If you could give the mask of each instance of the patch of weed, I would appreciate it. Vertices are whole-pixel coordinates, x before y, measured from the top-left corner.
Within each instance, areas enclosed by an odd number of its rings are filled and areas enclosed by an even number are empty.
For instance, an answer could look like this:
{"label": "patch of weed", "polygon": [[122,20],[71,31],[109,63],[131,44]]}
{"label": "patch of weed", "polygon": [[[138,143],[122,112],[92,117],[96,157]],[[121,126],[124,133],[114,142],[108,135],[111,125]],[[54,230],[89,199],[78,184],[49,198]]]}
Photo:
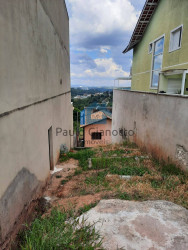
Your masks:
{"label": "patch of weed", "polygon": [[142,166],[141,164],[136,161],[134,157],[129,157],[131,158],[114,158],[112,159],[106,158],[92,159],[92,169],[107,169],[107,170],[110,174],[125,175],[131,175],[142,176],[146,173],[148,173],[149,175],[150,172],[147,167]]}
{"label": "patch of weed", "polygon": [[93,191],[85,190],[87,189],[82,189],[81,191],[80,189],[79,195],[81,196],[86,195],[93,194]]}
{"label": "patch of weed", "polygon": [[158,171],[164,176],[168,176],[175,175],[181,177],[179,176],[184,177],[182,176],[186,177],[188,176],[185,172],[176,165],[172,163],[170,163],[166,164],[162,159],[161,161],[157,159],[153,158],[153,162]]}
{"label": "patch of weed", "polygon": [[60,162],[64,162],[68,160],[69,158],[69,153],[65,154],[64,152],[64,154],[60,154],[59,160]]}
{"label": "patch of weed", "polygon": [[67,180],[61,180],[61,184],[64,185],[69,181]]}
{"label": "patch of weed", "polygon": [[122,200],[131,200],[131,196],[126,192],[119,192],[117,197]]}
{"label": "patch of weed", "polygon": [[85,223],[85,220],[79,221],[79,219],[75,217],[71,217],[67,212],[63,212],[56,209],[52,209],[50,216],[42,218],[36,219],[32,224],[30,228],[24,232],[21,248],[22,250],[35,249],[45,250],[47,249],[51,250],[66,249],[98,249],[102,249],[101,246],[102,242],[99,233],[95,230],[94,225],[88,225],[88,223]]}
{"label": "patch of weed", "polygon": [[188,175],[186,173],[185,175],[179,176],[180,183],[182,184],[186,184],[187,178],[188,180]]}
{"label": "patch of weed", "polygon": [[109,172],[112,174],[123,175],[138,176],[142,176],[146,173],[150,173],[150,171],[145,167],[138,167],[136,166],[134,167],[129,166],[125,167],[127,166],[121,167],[112,167],[114,166],[110,167]]}
{"label": "patch of weed", "polygon": [[83,171],[80,169],[76,169],[74,173],[74,177],[75,176],[82,174]]}
{"label": "patch of weed", "polygon": [[135,190],[134,193],[130,194],[126,192],[124,192],[118,191],[117,195],[115,196],[119,199],[124,200],[143,200],[143,198],[141,194],[140,195],[139,191]]}
{"label": "patch of weed", "polygon": [[125,153],[128,154],[132,153],[132,151],[130,150],[126,150]]}
{"label": "patch of weed", "polygon": [[59,175],[56,175],[56,178],[61,178],[63,176]]}
{"label": "patch of weed", "polygon": [[88,169],[88,158],[89,158],[93,157],[95,153],[94,151],[89,149],[84,149],[86,150],[81,150],[75,153],[69,153],[69,157],[72,158],[79,160],[79,166],[83,169],[81,170],[87,171]]}
{"label": "patch of weed", "polygon": [[162,175],[166,176],[167,175],[185,175],[184,171],[182,170],[174,164],[162,164],[161,168],[160,169],[160,170],[162,174]]}
{"label": "patch of weed", "polygon": [[104,158],[94,158],[96,159],[92,159],[92,169],[98,170],[100,169],[104,169],[109,167],[112,161],[112,159]]}
{"label": "patch of weed", "polygon": [[133,200],[137,200],[138,201],[142,200],[143,201],[144,200],[141,193],[137,190],[131,195],[131,196]]}
{"label": "patch of weed", "polygon": [[123,146],[125,147],[134,148],[134,149],[139,147],[136,145],[136,143],[128,141],[129,140],[127,140],[123,142]]}
{"label": "patch of weed", "polygon": [[97,202],[93,203],[92,203],[88,205],[84,205],[84,207],[79,208],[78,213],[80,215],[87,212],[88,211],[92,208],[93,208],[99,203]]}
{"label": "patch of weed", "polygon": [[114,157],[112,156],[116,157],[119,157],[124,154],[126,153],[126,151],[122,149],[118,149],[120,150],[115,150],[105,151],[102,153],[102,157]]}
{"label": "patch of weed", "polygon": [[161,188],[162,182],[161,180],[151,180],[151,184],[152,188],[156,189]]}
{"label": "patch of weed", "polygon": [[166,179],[164,185],[165,183],[165,188],[168,190],[173,190],[180,184],[180,180],[175,180],[171,178],[168,178]]}
{"label": "patch of weed", "polygon": [[72,179],[73,176],[72,175],[68,175],[66,178],[68,181]]}
{"label": "patch of weed", "polygon": [[73,158],[79,160],[83,159],[87,159],[94,155],[94,151],[90,149],[84,149],[86,150],[82,150],[75,152],[69,152],[68,154],[70,158]]}
{"label": "patch of weed", "polygon": [[106,181],[105,180],[105,176],[106,178],[107,172],[105,171],[101,172],[97,172],[92,174],[92,176],[88,177],[86,177],[85,182],[87,184],[98,185],[102,185],[107,187],[108,185]]}
{"label": "patch of weed", "polygon": [[76,152],[69,152],[66,154],[60,155],[60,157],[59,161],[61,162],[66,161],[71,158],[78,160],[79,160],[79,166],[82,167],[83,170],[87,170],[88,168],[88,158],[92,158],[90,157],[94,156],[95,152],[93,150],[89,149],[83,149],[85,150],[81,150]]}

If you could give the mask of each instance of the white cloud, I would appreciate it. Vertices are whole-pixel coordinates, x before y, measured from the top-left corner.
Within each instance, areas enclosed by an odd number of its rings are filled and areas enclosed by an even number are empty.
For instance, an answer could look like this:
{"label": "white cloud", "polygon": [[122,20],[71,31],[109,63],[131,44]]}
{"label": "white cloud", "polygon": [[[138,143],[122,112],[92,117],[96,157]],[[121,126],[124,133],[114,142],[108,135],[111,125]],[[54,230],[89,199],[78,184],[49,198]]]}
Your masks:
{"label": "white cloud", "polygon": [[132,31],[136,23],[138,17],[138,13],[130,2],[130,0],[85,0],[67,0],[68,3],[71,4],[71,16],[70,20],[71,34],[71,40],[72,44],[87,40],[89,38],[97,37],[101,35],[108,35],[120,32]]}
{"label": "white cloud", "polygon": [[100,52],[103,54],[108,53],[108,50],[110,50],[110,47],[108,46],[104,47],[102,47],[100,48]]}
{"label": "white cloud", "polygon": [[99,58],[94,60],[95,64],[96,62],[96,68],[84,70],[82,74],[80,74],[80,70],[78,70],[78,73],[72,73],[72,77],[81,78],[87,78],[89,77],[96,78],[113,79],[119,77],[124,77],[129,76],[129,73],[128,73],[123,70],[121,65],[117,65],[113,60],[112,58]]}
{"label": "white cloud", "polygon": [[108,53],[108,50],[103,48],[102,49],[101,47],[100,52],[104,54],[104,53]]}
{"label": "white cloud", "polygon": [[[137,21],[140,9],[136,8],[138,2],[145,0],[87,0],[66,0],[68,6],[70,19],[70,39],[71,45],[70,49],[71,53],[71,78],[72,84],[94,85],[92,86],[101,85],[106,85],[113,84],[113,79],[119,77],[125,77],[130,75],[125,71],[129,71],[130,63],[130,54],[122,54],[123,50],[128,43],[129,39]],[[137,3],[133,6],[131,3]]]}

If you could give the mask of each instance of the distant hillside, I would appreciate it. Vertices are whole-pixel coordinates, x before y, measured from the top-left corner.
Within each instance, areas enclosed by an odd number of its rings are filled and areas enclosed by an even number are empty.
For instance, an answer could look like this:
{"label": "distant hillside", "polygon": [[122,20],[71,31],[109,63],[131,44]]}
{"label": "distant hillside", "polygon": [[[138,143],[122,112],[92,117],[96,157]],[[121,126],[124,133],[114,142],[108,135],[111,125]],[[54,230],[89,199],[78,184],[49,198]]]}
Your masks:
{"label": "distant hillside", "polygon": [[[111,108],[112,106],[113,94],[113,90],[109,91],[109,89],[106,91],[101,93],[97,88],[97,90],[96,93],[92,94],[89,92],[85,92],[85,89],[84,92],[79,92],[80,94],[76,94],[76,95],[80,95],[82,94],[81,93],[86,94],[91,94],[91,96],[87,98],[83,99],[73,98],[76,96],[72,96],[72,100],[74,108],[73,114],[74,126],[74,131],[76,130],[77,122],[77,113],[78,115],[78,121],[80,121],[80,111],[81,111],[86,107],[90,106],[93,103],[99,103],[99,104],[103,103],[103,104],[105,103],[107,107]],[[92,91],[95,91],[96,89],[92,89]],[[73,90],[72,88],[71,91]],[[96,94],[99,93],[98,95]],[[76,93],[78,93],[77,91]]]}
{"label": "distant hillside", "polygon": [[104,88],[71,88],[71,96],[74,97],[78,95],[90,94],[93,95],[97,93],[103,93],[107,91],[112,91],[112,89]]}

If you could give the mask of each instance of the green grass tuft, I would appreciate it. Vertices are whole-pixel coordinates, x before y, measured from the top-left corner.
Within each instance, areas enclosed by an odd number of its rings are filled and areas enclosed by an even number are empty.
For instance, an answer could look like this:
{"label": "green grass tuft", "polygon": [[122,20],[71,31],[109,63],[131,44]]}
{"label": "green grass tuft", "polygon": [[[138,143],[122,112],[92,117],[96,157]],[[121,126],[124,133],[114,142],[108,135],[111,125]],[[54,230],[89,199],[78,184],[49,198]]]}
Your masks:
{"label": "green grass tuft", "polygon": [[56,178],[61,178],[63,176],[59,175],[56,175]]}
{"label": "green grass tuft", "polygon": [[69,180],[61,180],[61,185],[65,185],[68,181]]}
{"label": "green grass tuft", "polygon": [[56,209],[52,210],[52,211],[50,216],[42,218],[36,219],[32,224],[30,228],[24,232],[22,240],[21,249],[24,250],[30,250],[34,249],[41,250],[54,250],[65,249],[69,250],[74,249],[74,250],[79,249],[86,249],[91,250],[98,249],[102,249],[101,246],[102,242],[99,233],[95,229],[93,225],[88,225],[84,219],[80,222],[78,218],[74,217],[70,217],[70,214],[66,212],[62,212]]}
{"label": "green grass tuft", "polygon": [[150,172],[147,167],[142,166],[142,163],[143,159],[140,159],[139,165],[138,163],[133,156],[129,158],[106,158],[92,159],[92,169],[107,169],[108,171],[108,173],[113,174],[121,175],[142,176],[146,173],[148,173],[149,175]]}
{"label": "green grass tuft", "polygon": [[124,192],[119,192],[118,195],[117,199],[118,198],[122,200],[131,200],[131,197],[128,193]]}
{"label": "green grass tuft", "polygon": [[162,182],[161,180],[151,180],[151,184],[152,188],[156,189],[161,188]]}
{"label": "green grass tuft", "polygon": [[123,146],[125,147],[134,148],[134,149],[139,147],[136,145],[136,143],[128,141],[129,140],[127,140],[123,142]]}
{"label": "green grass tuft", "polygon": [[97,172],[92,174],[92,176],[88,177],[86,177],[85,182],[86,184],[99,185],[107,186],[108,183],[105,180],[106,174],[107,176],[107,171],[103,171],[101,172]]}
{"label": "green grass tuft", "polygon": [[75,176],[82,174],[83,171],[80,169],[76,169],[74,173],[74,177]]}
{"label": "green grass tuft", "polygon": [[75,152],[69,152],[65,155],[60,156],[60,162],[66,161],[67,160],[71,158],[78,160],[79,160],[79,165],[84,171],[88,170],[88,158],[90,158],[94,156],[95,152],[93,150],[89,149],[84,149],[86,150],[82,150]]}
{"label": "green grass tuft", "polygon": [[93,203],[92,203],[88,205],[84,205],[84,207],[79,208],[78,213],[80,215],[87,212],[88,211],[92,208],[93,208],[99,203],[97,202]]}
{"label": "green grass tuft", "polygon": [[102,152],[102,157],[121,157],[119,156],[123,155],[127,153],[124,149],[120,149],[118,150],[113,150]]}
{"label": "green grass tuft", "polygon": [[173,175],[178,175],[176,176],[180,175],[184,175],[185,174],[184,171],[179,168],[179,167],[174,164],[162,164],[160,171],[161,171],[162,175],[168,175],[166,176]]}

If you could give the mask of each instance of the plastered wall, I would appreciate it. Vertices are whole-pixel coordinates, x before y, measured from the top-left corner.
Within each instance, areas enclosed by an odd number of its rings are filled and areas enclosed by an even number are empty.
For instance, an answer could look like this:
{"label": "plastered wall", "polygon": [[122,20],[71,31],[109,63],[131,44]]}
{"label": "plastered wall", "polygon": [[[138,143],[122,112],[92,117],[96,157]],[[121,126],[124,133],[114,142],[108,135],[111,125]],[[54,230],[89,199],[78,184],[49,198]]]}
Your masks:
{"label": "plastered wall", "polygon": [[0,0],[0,84],[0,242],[4,241],[25,205],[27,205],[45,184],[50,172],[49,156],[48,130],[52,125],[53,139],[53,151],[54,165],[57,162],[61,145],[65,144],[69,150],[72,145],[72,140],[71,136],[56,136],[56,127],[61,128],[68,131],[73,129],[73,108],[71,104],[70,81],[69,35],[69,22],[66,7],[63,0],[53,0],[53,5],[48,0]]}
{"label": "plastered wall", "polygon": [[[114,90],[113,99],[112,126],[112,130],[122,128],[128,131],[134,131],[134,136],[128,136],[127,139],[136,142],[140,147],[153,154],[156,158],[163,159],[167,161],[169,160],[182,166],[183,168],[188,170],[188,133],[187,129],[188,119],[188,112],[186,112],[188,103],[188,98],[175,96],[139,92],[120,90]],[[112,143],[118,143],[122,142],[124,138],[120,136],[112,136]]]}

